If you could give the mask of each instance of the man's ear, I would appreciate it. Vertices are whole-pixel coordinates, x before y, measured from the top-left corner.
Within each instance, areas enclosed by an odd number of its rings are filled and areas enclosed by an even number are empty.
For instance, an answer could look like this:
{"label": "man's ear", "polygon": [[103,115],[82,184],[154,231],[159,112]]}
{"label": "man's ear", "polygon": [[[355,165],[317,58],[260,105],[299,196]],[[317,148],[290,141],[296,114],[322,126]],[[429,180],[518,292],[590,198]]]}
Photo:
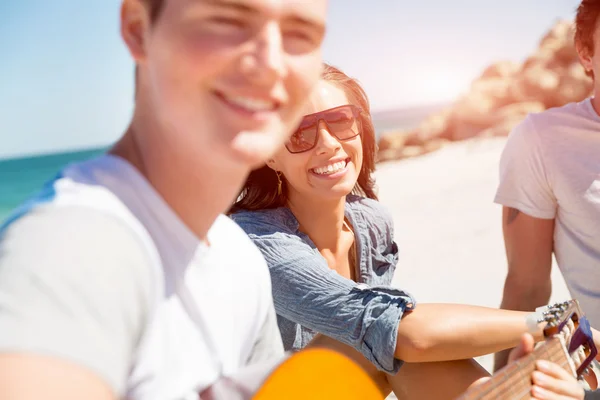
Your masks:
{"label": "man's ear", "polygon": [[593,54],[589,54],[591,53],[587,47],[579,43],[576,43],[576,48],[579,59],[581,63],[586,71],[587,72],[589,72],[593,70],[592,58]]}
{"label": "man's ear", "polygon": [[150,26],[150,17],[146,6],[139,0],[123,0],[120,12],[120,27],[121,35],[130,53],[136,64],[144,62],[146,57],[146,33]]}

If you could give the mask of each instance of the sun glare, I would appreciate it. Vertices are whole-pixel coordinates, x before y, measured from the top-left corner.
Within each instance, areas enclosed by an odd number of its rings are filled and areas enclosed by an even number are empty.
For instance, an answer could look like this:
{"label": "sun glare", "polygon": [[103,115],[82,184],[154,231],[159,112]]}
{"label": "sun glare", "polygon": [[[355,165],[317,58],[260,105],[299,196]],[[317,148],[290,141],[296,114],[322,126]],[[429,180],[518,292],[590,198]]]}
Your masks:
{"label": "sun glare", "polygon": [[470,85],[472,78],[463,72],[448,70],[439,70],[437,71],[429,71],[428,78],[423,79],[420,83],[422,84],[423,97],[429,98],[431,102],[436,102],[449,101],[455,99],[467,91]]}

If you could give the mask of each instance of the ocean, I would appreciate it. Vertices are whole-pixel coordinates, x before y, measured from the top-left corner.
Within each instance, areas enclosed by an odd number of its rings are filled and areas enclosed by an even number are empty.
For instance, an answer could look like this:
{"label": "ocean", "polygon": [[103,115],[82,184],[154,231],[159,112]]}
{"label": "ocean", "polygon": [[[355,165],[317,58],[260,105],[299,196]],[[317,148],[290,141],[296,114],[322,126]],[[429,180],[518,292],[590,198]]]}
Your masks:
{"label": "ocean", "polygon": [[102,153],[106,149],[94,149],[74,152],[67,152],[55,154],[0,160],[0,221],[3,221],[8,215],[12,209],[31,196],[35,194],[40,190],[44,183],[54,178],[60,169],[64,166],[70,163],[87,159],[94,157]]}
{"label": "ocean", "polygon": [[[91,158],[101,154],[105,148],[87,150],[0,160],[0,223],[7,217],[11,210],[41,189],[44,183],[53,178],[61,168],[67,164]],[[428,115],[441,109],[445,105],[434,105],[430,106],[417,107],[377,112],[373,112],[373,119],[378,137],[391,131],[401,129],[410,129],[416,126]]]}

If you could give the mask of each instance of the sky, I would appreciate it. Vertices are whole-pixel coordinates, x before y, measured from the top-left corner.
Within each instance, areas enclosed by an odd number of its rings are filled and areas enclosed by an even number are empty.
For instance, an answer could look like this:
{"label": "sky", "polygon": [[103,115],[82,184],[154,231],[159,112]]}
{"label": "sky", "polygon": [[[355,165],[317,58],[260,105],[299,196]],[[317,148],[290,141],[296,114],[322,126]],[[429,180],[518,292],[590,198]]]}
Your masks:
{"label": "sky", "polygon": [[[118,33],[119,0],[1,0],[0,5],[0,158],[110,145],[121,135],[131,117],[133,90],[133,65]],[[560,18],[572,18],[580,0],[330,0],[327,34],[324,45],[324,60],[339,67],[362,83],[375,111],[450,101],[466,91],[470,83],[490,63],[500,60],[521,61],[536,48],[541,36]]]}

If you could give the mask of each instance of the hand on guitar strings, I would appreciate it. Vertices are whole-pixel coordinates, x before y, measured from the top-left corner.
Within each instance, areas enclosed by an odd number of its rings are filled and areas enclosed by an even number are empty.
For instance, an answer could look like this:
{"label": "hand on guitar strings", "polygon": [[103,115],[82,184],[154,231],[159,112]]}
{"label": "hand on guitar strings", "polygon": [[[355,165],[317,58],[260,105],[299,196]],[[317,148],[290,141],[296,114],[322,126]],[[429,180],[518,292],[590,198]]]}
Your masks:
{"label": "hand on guitar strings", "polygon": [[[532,375],[532,388],[531,395],[533,399],[546,400],[563,400],[572,399],[583,400],[585,393],[583,388],[579,382],[568,372],[565,369],[554,363],[542,360],[536,361],[536,370]],[[519,346],[511,351],[509,358],[509,363],[527,355],[533,351],[534,347],[534,338],[529,334],[525,334],[521,339]]]}

